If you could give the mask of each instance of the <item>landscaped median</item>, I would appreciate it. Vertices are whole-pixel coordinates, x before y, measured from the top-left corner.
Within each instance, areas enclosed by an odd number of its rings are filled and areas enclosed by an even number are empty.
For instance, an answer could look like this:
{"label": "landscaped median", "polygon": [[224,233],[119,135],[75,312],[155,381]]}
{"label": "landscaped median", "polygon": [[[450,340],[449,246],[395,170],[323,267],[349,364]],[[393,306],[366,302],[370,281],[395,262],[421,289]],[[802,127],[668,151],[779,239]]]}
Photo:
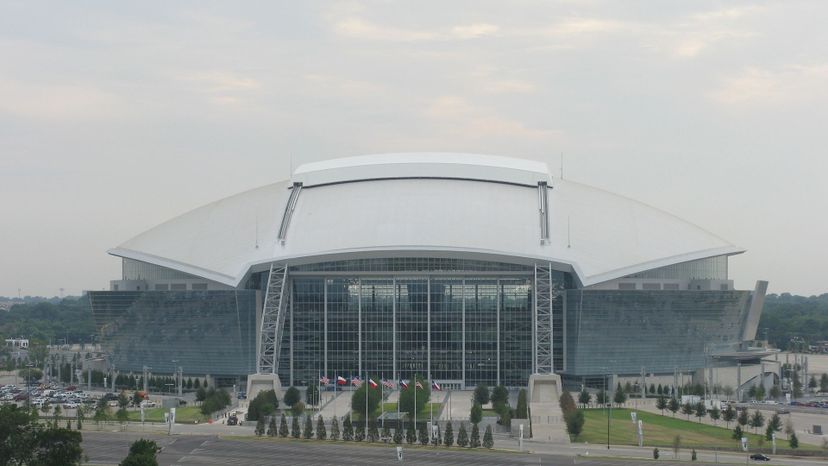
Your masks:
{"label": "landscaped median", "polygon": [[[680,448],[712,449],[731,450],[736,451],[740,449],[740,439],[733,439],[733,421],[727,429],[724,424],[718,427],[682,419],[668,415],[662,415],[636,410],[637,419],[643,422],[644,446],[658,447],[666,451],[673,448],[676,436],[680,436]],[[638,445],[637,428],[633,423],[630,409],[613,408],[609,440],[612,445]],[[581,433],[573,441],[597,444],[607,444],[607,409],[584,409],[585,422]],[[771,451],[771,442],[765,440],[763,435],[757,435],[746,431],[742,435],[747,438],[750,451],[758,451],[760,447],[764,451]],[[797,452],[808,454],[822,451],[818,447],[801,443]],[[795,453],[787,448],[788,441],[779,439],[777,443],[777,452]]]}

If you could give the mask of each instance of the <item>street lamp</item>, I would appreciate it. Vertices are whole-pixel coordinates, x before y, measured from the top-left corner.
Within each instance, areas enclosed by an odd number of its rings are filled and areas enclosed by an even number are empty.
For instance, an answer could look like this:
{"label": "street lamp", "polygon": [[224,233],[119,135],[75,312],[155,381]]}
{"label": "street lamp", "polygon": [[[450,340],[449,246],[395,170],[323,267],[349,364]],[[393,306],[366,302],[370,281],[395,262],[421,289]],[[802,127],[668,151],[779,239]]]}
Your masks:
{"label": "street lamp", "polygon": [[26,388],[27,386],[26,398],[27,406],[30,410],[31,404],[31,399],[30,401],[31,395],[30,383],[31,375],[31,369],[34,365],[30,362],[29,361],[26,365],[27,369]]}

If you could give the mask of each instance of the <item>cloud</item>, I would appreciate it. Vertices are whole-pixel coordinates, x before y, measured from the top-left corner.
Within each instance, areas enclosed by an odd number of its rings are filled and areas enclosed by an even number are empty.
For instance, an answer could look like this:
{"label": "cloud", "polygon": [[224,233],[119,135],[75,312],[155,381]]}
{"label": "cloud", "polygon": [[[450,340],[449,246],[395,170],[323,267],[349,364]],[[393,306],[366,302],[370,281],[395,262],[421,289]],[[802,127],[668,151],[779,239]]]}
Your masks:
{"label": "cloud", "polygon": [[492,137],[506,137],[520,139],[530,139],[536,141],[548,141],[558,139],[562,133],[556,130],[543,129],[530,127],[520,121],[504,117],[491,110],[473,105],[459,96],[445,95],[431,100],[425,108],[424,116],[435,122],[442,128],[458,138],[477,141]]}
{"label": "cloud", "polygon": [[337,34],[347,37],[370,40],[398,42],[420,42],[444,40],[465,40],[474,39],[495,34],[500,30],[499,26],[488,23],[475,23],[455,26],[444,29],[409,29],[378,24],[356,16],[352,16],[335,22],[334,30]]}
{"label": "cloud", "polygon": [[118,116],[124,109],[121,99],[117,95],[93,86],[76,84],[45,84],[25,83],[20,81],[0,78],[0,112],[20,117],[53,120],[85,120],[110,118]]}
{"label": "cloud", "polygon": [[227,71],[204,71],[181,73],[175,74],[173,78],[186,83],[189,90],[206,95],[209,102],[218,105],[237,105],[241,103],[252,94],[261,89],[262,85],[258,80]]}
{"label": "cloud", "polygon": [[735,76],[724,78],[718,88],[711,93],[713,100],[720,104],[730,106],[759,105],[782,105],[809,102],[828,97],[825,83],[828,79],[828,63],[807,65],[797,64],[789,65],[774,69],[751,67],[745,69]]}

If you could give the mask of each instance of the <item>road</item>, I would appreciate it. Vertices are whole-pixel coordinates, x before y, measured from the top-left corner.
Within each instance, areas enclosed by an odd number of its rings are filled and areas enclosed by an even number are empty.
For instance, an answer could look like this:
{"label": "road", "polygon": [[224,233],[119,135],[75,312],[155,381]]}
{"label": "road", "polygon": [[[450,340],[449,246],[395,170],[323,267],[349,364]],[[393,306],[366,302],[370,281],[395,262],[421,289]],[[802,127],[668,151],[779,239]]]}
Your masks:
{"label": "road", "polygon": [[[227,465],[231,466],[284,465],[316,465],[320,464],[357,465],[397,464],[395,446],[324,442],[263,439],[227,439],[214,436],[163,436],[144,433],[143,437],[155,440],[163,449],[159,457],[159,465]],[[574,456],[569,452],[562,454],[549,453],[535,454],[478,450],[450,450],[439,448],[422,448],[403,446],[404,460],[402,464],[429,465],[485,466],[506,465],[550,465],[629,466],[643,464],[652,465],[652,461],[633,458],[614,458]],[[135,433],[110,433],[84,432],[83,447],[91,465],[116,465],[126,456],[130,443],[143,435]]]}

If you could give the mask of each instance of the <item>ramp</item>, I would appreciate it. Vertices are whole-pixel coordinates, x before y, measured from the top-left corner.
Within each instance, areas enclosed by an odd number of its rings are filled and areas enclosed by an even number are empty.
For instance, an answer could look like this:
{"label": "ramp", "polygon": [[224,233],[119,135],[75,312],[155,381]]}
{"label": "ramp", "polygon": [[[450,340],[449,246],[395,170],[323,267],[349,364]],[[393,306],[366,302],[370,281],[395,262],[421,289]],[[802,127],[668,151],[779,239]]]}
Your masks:
{"label": "ramp", "polygon": [[554,443],[563,443],[568,444],[570,440],[566,430],[566,426],[559,403],[559,399],[561,392],[561,380],[558,374],[532,374],[529,380],[529,400],[530,422],[532,438],[536,440]]}

